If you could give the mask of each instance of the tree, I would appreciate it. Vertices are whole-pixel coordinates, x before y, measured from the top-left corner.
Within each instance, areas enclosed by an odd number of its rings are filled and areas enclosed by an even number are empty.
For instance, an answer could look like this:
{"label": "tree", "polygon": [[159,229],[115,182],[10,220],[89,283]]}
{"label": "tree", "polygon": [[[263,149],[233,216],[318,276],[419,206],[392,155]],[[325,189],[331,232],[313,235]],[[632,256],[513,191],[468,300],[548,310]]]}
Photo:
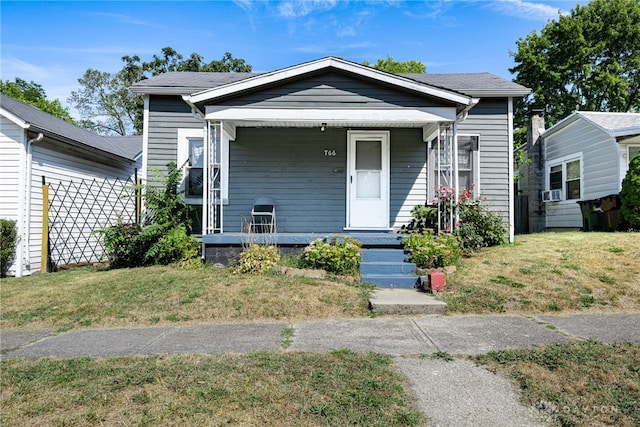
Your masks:
{"label": "tree", "polygon": [[92,69],[88,69],[78,81],[82,87],[79,91],[73,91],[68,101],[78,110],[82,118],[80,125],[99,134],[108,135],[128,135],[137,132],[136,119],[136,112],[139,107],[138,98],[128,91],[128,83],[121,72],[113,74]]}
{"label": "tree", "polygon": [[386,59],[378,59],[376,63],[372,66],[368,61],[364,61],[362,65],[371,66],[379,70],[388,72],[394,74],[422,74],[426,73],[426,65],[420,61],[412,60],[402,62],[400,61],[396,61],[388,54]]}
{"label": "tree", "polygon": [[221,59],[206,63],[201,55],[194,53],[185,58],[171,47],[164,47],[159,55],[154,55],[149,61],[143,62],[138,55],[122,56],[123,68],[115,74],[88,69],[78,81],[81,86],[80,90],[72,92],[69,100],[80,112],[83,126],[102,134],[114,135],[142,134],[143,102],[142,97],[131,93],[128,89],[132,84],[147,78],[168,72],[177,71],[218,72],[251,72],[251,66],[243,59],[235,58],[228,51]]}
{"label": "tree", "polygon": [[67,108],[63,107],[58,99],[48,101],[45,91],[42,86],[32,81],[28,83],[24,80],[16,77],[13,82],[0,80],[0,92],[10,97],[22,102],[30,105],[70,123],[75,124]]}
{"label": "tree", "polygon": [[515,104],[516,125],[525,126],[528,111],[534,105],[544,109],[546,123],[550,126],[577,110],[627,112],[640,110],[640,2],[636,0],[594,0],[583,6],[578,5],[567,15],[561,15],[557,21],[551,21],[538,33],[534,31],[524,38],[517,41],[517,51],[511,53],[517,65],[509,70],[516,75],[515,82],[531,88],[533,93],[523,101]]}

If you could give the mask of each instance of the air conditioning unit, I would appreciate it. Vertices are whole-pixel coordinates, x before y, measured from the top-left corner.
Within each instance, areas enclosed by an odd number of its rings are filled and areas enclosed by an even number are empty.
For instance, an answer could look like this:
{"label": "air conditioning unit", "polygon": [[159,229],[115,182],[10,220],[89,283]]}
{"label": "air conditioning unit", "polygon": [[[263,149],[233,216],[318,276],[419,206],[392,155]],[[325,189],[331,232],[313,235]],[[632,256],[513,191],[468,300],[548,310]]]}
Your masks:
{"label": "air conditioning unit", "polygon": [[552,202],[561,201],[562,199],[562,195],[561,190],[557,189],[554,190],[542,191],[542,201],[545,202]]}

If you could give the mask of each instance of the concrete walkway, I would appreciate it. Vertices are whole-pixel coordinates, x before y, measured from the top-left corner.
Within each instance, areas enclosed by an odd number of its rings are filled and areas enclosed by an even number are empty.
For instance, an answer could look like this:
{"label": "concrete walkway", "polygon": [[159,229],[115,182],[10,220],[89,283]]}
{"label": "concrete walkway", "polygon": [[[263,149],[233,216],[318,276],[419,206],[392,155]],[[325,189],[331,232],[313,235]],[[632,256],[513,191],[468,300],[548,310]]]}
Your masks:
{"label": "concrete walkway", "polygon": [[446,352],[450,354],[482,354],[493,350],[529,348],[586,339],[592,339],[605,342],[640,341],[640,314],[593,315],[580,314],[567,316],[470,315],[452,316],[430,315],[424,316],[369,318],[302,322],[293,324],[281,322],[259,323],[203,324],[188,326],[165,326],[119,329],[90,329],[57,334],[51,331],[0,331],[0,348],[3,359],[55,357],[69,358],[198,353],[246,352],[260,350],[285,351],[327,351],[347,348],[357,352],[376,352],[393,356],[397,366],[406,376],[418,400],[419,408],[427,415],[431,426],[512,426],[541,425],[536,420],[536,414],[519,404],[511,383],[462,358],[451,362],[418,357],[436,352]]}

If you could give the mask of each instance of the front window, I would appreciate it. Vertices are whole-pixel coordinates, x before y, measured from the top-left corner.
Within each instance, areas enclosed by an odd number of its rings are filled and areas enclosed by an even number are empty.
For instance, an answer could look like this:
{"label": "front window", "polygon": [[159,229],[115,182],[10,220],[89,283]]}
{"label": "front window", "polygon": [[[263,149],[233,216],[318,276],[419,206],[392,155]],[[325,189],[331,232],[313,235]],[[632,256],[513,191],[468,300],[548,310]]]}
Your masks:
{"label": "front window", "polygon": [[[479,135],[458,135],[457,137],[457,160],[456,164],[457,174],[457,186],[460,193],[466,189],[470,190],[475,187],[477,190],[478,178],[479,144]],[[430,163],[432,185],[430,186],[431,198],[435,197],[434,189],[439,185],[449,188],[455,187],[453,151],[447,150],[446,144],[441,140],[436,140],[431,144]]]}
{"label": "front window", "polygon": [[185,169],[185,193],[186,197],[193,197],[202,198],[203,188],[204,142],[202,138],[188,138],[189,151],[189,155]]}

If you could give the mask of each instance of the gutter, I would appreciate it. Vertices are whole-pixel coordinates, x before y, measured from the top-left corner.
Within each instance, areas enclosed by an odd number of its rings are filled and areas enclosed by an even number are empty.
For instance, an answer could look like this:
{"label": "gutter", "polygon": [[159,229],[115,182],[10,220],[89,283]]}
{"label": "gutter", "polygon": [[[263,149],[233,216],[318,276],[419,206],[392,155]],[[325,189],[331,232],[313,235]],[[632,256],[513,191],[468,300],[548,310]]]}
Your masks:
{"label": "gutter", "polygon": [[30,261],[29,256],[31,207],[32,173],[32,144],[43,140],[44,135],[41,131],[36,137],[28,140],[25,145],[26,161],[26,170],[23,176],[23,195],[20,199],[19,210],[21,234],[20,239],[20,254],[17,261],[16,272],[16,277],[22,277],[25,260],[30,267]]}

